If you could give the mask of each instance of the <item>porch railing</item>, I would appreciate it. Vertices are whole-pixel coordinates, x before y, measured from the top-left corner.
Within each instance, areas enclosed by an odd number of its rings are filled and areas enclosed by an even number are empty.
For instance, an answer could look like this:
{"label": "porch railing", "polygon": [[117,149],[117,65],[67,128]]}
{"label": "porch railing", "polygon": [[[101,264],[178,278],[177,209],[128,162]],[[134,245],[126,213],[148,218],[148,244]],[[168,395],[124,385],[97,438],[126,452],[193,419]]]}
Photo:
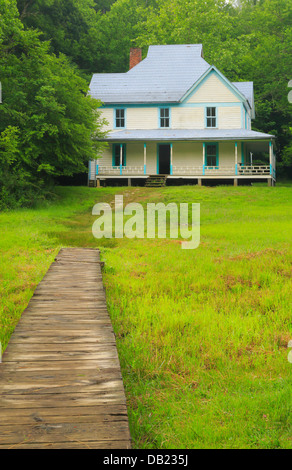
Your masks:
{"label": "porch railing", "polygon": [[173,166],[172,169],[172,174],[175,175],[201,175],[202,173],[202,167],[200,166]]}
{"label": "porch railing", "polygon": [[242,175],[246,175],[251,174],[255,175],[256,174],[262,175],[265,174],[269,175],[271,171],[271,169],[270,165],[240,165],[238,169],[238,173]]}
{"label": "porch railing", "polygon": [[205,166],[203,171],[205,175],[235,175],[235,166],[226,167],[216,166]]}
{"label": "porch railing", "polygon": [[142,166],[111,166],[107,165],[109,166],[97,166],[97,169],[96,174],[98,175],[117,176],[121,174],[124,175],[140,175],[144,173],[144,167]]}
{"label": "porch railing", "polygon": [[[221,167],[223,166],[172,166],[172,176],[218,176],[255,175],[266,175],[275,174],[274,168],[271,169],[270,165],[248,165],[238,164],[237,172],[235,166]],[[113,166],[109,165],[105,166],[101,166],[97,165],[96,170],[96,176],[107,176],[132,175],[130,176],[149,174],[143,166]]]}
{"label": "porch railing", "polygon": [[[200,166],[196,167],[186,166],[173,166],[173,175],[188,175],[199,176],[203,175],[208,176],[214,176],[218,175],[223,176],[236,176],[236,171],[235,166]],[[270,166],[242,166],[238,168],[238,174],[270,174]]]}

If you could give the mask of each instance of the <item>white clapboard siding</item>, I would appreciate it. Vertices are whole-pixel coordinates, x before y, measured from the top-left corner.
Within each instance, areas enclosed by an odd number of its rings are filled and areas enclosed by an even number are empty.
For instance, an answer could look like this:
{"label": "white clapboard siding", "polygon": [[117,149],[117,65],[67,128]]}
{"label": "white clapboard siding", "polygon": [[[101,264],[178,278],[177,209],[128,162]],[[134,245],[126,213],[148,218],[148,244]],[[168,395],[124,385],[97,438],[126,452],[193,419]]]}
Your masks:
{"label": "white clapboard siding", "polygon": [[101,117],[106,119],[108,121],[108,125],[105,127],[107,130],[111,129],[109,130],[113,129],[114,125],[113,124],[114,113],[113,108],[101,108],[101,113],[102,111]]}
{"label": "white clapboard siding", "polygon": [[[126,129],[153,129],[158,128],[158,121],[159,111],[158,107],[147,107],[135,108],[127,107],[125,114],[125,119]],[[102,115],[108,122],[108,126],[106,126],[106,129],[114,130],[114,108],[102,108]]]}
{"label": "white clapboard siding", "polygon": [[204,119],[205,108],[202,106],[198,107],[173,107],[171,110],[171,127],[174,129],[203,129],[205,124]]}
{"label": "white clapboard siding", "polygon": [[126,125],[127,129],[153,129],[158,128],[158,107],[142,107],[140,108],[127,108],[126,113]]}
{"label": "white clapboard siding", "polygon": [[[205,129],[205,106],[203,103],[202,106],[187,107],[179,106],[171,108],[170,115],[170,127],[173,129]],[[159,107],[144,107],[142,108],[126,108],[126,124],[125,128],[129,130],[150,129],[159,129]],[[219,129],[223,129],[242,128],[242,113],[240,103],[238,105],[232,106],[218,106],[217,113],[218,120],[217,123]],[[113,130],[113,108],[104,108],[101,115],[106,118],[109,124],[105,129]]]}
{"label": "white clapboard siding", "polygon": [[89,165],[89,174],[90,180],[94,180],[95,179],[96,169],[96,160],[90,160]]}
{"label": "white clapboard siding", "polygon": [[242,116],[241,107],[239,106],[229,106],[227,107],[218,107],[217,113],[218,117],[218,128],[221,129],[238,129],[242,128]]}
{"label": "white clapboard siding", "polygon": [[239,98],[221,81],[215,73],[209,75],[205,82],[198,87],[186,102],[192,103],[207,102],[240,102]]}
{"label": "white clapboard siding", "polygon": [[97,160],[97,164],[100,166],[111,166],[112,164],[112,146],[110,143],[107,148],[103,151],[102,156],[102,157]]}
{"label": "white clapboard siding", "polygon": [[203,164],[203,144],[198,142],[180,142],[173,144],[173,166],[183,167],[202,166]]}
{"label": "white clapboard siding", "polygon": [[[235,143],[233,142],[220,142],[219,145],[219,167],[227,167],[234,166],[235,169]],[[238,162],[240,161],[241,155],[241,149],[239,141],[238,143]]]}

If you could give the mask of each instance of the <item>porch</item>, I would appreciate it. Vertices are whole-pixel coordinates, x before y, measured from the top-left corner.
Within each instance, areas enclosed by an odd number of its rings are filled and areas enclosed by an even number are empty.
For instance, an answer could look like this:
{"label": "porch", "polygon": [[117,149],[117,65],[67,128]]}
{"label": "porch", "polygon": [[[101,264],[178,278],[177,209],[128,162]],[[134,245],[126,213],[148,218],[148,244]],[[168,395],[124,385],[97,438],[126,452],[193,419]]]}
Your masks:
{"label": "porch", "polygon": [[[89,180],[96,180],[97,184],[102,180],[113,179],[147,179],[151,175],[166,175],[167,180],[178,179],[197,179],[199,184],[204,179],[220,180],[233,179],[235,185],[239,179],[253,179],[266,180],[269,184],[273,185],[276,179],[276,162],[272,137],[274,137],[252,131],[245,131],[252,134],[253,139],[243,139],[234,141],[225,137],[220,140],[217,134],[217,140],[209,138],[204,141],[194,140],[183,141],[175,140],[174,135],[169,135],[173,141],[167,141],[161,138],[157,141],[144,142],[125,139],[121,142],[109,142],[109,146],[100,159],[90,162],[89,174]],[[255,156],[260,154],[263,161],[257,161]]]}

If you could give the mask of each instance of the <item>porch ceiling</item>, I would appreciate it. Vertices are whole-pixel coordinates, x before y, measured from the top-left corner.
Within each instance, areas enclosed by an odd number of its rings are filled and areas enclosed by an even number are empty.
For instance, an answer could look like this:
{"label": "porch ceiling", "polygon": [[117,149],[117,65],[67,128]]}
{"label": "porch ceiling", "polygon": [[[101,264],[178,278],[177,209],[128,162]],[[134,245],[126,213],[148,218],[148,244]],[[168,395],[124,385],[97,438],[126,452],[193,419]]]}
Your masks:
{"label": "porch ceiling", "polygon": [[231,141],[267,141],[275,138],[275,136],[250,130],[240,129],[154,129],[152,130],[119,130],[110,132],[104,140],[107,141],[119,142],[132,141],[141,141],[145,142],[150,141]]}

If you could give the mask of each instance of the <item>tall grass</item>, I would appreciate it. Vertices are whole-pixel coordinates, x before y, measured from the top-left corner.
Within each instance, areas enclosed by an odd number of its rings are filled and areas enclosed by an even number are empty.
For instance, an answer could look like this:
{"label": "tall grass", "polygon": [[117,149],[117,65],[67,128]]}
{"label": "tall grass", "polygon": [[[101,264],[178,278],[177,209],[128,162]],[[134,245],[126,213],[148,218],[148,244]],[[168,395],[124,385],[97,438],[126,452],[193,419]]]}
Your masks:
{"label": "tall grass", "polygon": [[[79,188],[59,189],[59,202],[34,210],[20,211],[0,215],[1,245],[4,255],[0,265],[0,274],[4,282],[1,294],[1,340],[6,342],[33,290],[61,246],[95,246],[100,248],[105,265],[104,276],[108,306],[115,330],[128,404],[131,432],[136,447],[159,448],[291,448],[291,378],[292,366],[287,359],[287,345],[292,336],[291,305],[291,210],[292,194],[291,187],[219,187],[213,188],[185,186],[158,189],[142,188]],[[115,193],[124,195],[125,202],[140,202],[145,206],[147,202],[199,202],[201,206],[201,244],[196,250],[182,250],[178,240],[117,239],[94,240],[90,228],[95,219],[90,210],[96,201],[113,201]]]}

